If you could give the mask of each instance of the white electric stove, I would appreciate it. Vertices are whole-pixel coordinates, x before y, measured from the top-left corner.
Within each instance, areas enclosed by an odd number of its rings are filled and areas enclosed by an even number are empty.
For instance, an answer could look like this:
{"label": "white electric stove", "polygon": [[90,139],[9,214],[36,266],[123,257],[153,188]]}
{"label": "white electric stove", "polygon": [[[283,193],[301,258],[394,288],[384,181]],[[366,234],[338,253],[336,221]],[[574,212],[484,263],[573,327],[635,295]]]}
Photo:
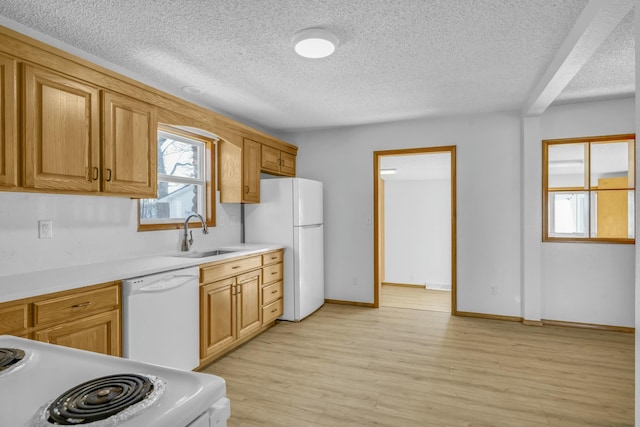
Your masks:
{"label": "white electric stove", "polygon": [[0,336],[0,426],[20,427],[24,426],[45,427],[59,425],[77,425],[85,427],[147,427],[224,427],[230,414],[229,400],[225,398],[226,388],[224,379],[212,375],[180,370],[9,336]]}

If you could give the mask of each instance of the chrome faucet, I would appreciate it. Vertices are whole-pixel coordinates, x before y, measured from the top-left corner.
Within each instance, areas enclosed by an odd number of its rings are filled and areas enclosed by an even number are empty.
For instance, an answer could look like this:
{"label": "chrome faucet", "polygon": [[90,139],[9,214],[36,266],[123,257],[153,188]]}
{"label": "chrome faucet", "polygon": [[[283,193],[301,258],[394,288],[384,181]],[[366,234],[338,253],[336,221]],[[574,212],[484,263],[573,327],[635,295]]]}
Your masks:
{"label": "chrome faucet", "polygon": [[188,251],[193,243],[193,239],[192,232],[188,230],[188,226],[189,220],[193,217],[198,217],[202,224],[202,230],[203,234],[208,234],[208,228],[205,220],[201,214],[193,213],[186,217],[184,224],[184,231],[181,251]]}

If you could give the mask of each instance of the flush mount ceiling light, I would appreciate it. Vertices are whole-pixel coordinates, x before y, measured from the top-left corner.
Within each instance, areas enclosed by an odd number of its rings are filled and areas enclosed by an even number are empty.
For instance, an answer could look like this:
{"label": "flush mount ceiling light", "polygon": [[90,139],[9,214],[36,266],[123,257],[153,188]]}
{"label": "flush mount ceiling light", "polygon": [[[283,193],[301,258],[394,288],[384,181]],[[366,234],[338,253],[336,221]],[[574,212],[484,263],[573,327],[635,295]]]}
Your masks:
{"label": "flush mount ceiling light", "polygon": [[316,59],[326,57],[332,54],[338,45],[338,39],[336,35],[322,28],[308,28],[295,33],[292,40],[296,53],[303,57]]}
{"label": "flush mount ceiling light", "polygon": [[380,172],[381,175],[393,175],[397,174],[397,170],[395,169],[381,169]]}
{"label": "flush mount ceiling light", "polygon": [[203,93],[203,90],[200,88],[193,86],[185,86],[181,89],[185,92],[189,94],[194,95]]}

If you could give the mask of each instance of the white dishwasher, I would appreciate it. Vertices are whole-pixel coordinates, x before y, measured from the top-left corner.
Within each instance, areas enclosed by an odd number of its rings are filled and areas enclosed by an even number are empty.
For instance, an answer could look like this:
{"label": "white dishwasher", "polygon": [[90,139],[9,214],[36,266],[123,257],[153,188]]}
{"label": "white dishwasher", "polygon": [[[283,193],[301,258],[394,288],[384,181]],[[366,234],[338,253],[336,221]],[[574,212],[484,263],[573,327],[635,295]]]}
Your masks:
{"label": "white dishwasher", "polygon": [[191,267],[183,269],[168,271],[162,273],[124,280],[122,284],[123,304],[123,356],[130,359],[191,371],[199,365],[199,267]]}

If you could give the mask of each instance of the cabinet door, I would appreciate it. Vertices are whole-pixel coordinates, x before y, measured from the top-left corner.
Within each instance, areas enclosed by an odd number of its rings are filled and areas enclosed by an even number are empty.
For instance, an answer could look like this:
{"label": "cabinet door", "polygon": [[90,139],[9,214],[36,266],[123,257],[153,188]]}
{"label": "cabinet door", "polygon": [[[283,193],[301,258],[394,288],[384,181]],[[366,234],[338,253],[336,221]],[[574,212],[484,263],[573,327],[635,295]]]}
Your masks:
{"label": "cabinet door", "polygon": [[27,330],[29,327],[29,304],[25,303],[13,303],[9,302],[0,304],[0,335],[6,334],[15,335],[19,335],[26,334]]}
{"label": "cabinet door", "polygon": [[220,203],[241,203],[244,190],[242,183],[243,176],[242,169],[242,143],[238,145],[222,140],[218,142],[218,185],[220,192]]}
{"label": "cabinet door", "polygon": [[285,152],[281,152],[280,155],[281,163],[280,168],[280,172],[284,175],[295,177],[296,173],[296,156]]}
{"label": "cabinet door", "polygon": [[261,169],[268,172],[272,172],[278,174],[280,173],[280,167],[281,163],[280,154],[280,150],[274,148],[266,145],[261,145]]}
{"label": "cabinet door", "polygon": [[100,158],[100,141],[99,90],[94,87],[55,73],[27,65],[24,69],[25,102],[24,109],[24,137],[25,159],[24,186],[34,188],[94,192],[99,190],[100,183],[98,177]]}
{"label": "cabinet door", "polygon": [[230,278],[200,286],[200,332],[201,336],[200,349],[200,354],[201,358],[217,353],[233,343],[236,339],[236,311],[235,278]]}
{"label": "cabinet door", "polygon": [[260,199],[260,166],[261,144],[251,140],[244,139],[243,146],[243,161],[242,165],[243,181],[243,202],[248,203],[259,203]]}
{"label": "cabinet door", "polygon": [[104,151],[103,174],[104,192],[116,193],[136,198],[157,197],[157,115],[156,108],[143,102],[121,95],[104,92]]}
{"label": "cabinet door", "polygon": [[0,54],[0,187],[14,187],[18,185],[18,154],[17,119],[17,103],[16,72],[17,62],[13,59]]}
{"label": "cabinet door", "polygon": [[34,332],[36,340],[99,353],[116,356],[121,356],[120,315],[120,310],[114,310],[101,313],[46,329]]}
{"label": "cabinet door", "polygon": [[238,312],[237,319],[238,339],[243,338],[244,336],[252,334],[260,328],[261,322],[261,306],[260,302],[261,284],[261,270],[257,270],[252,272],[246,273],[237,277],[237,308]]}

